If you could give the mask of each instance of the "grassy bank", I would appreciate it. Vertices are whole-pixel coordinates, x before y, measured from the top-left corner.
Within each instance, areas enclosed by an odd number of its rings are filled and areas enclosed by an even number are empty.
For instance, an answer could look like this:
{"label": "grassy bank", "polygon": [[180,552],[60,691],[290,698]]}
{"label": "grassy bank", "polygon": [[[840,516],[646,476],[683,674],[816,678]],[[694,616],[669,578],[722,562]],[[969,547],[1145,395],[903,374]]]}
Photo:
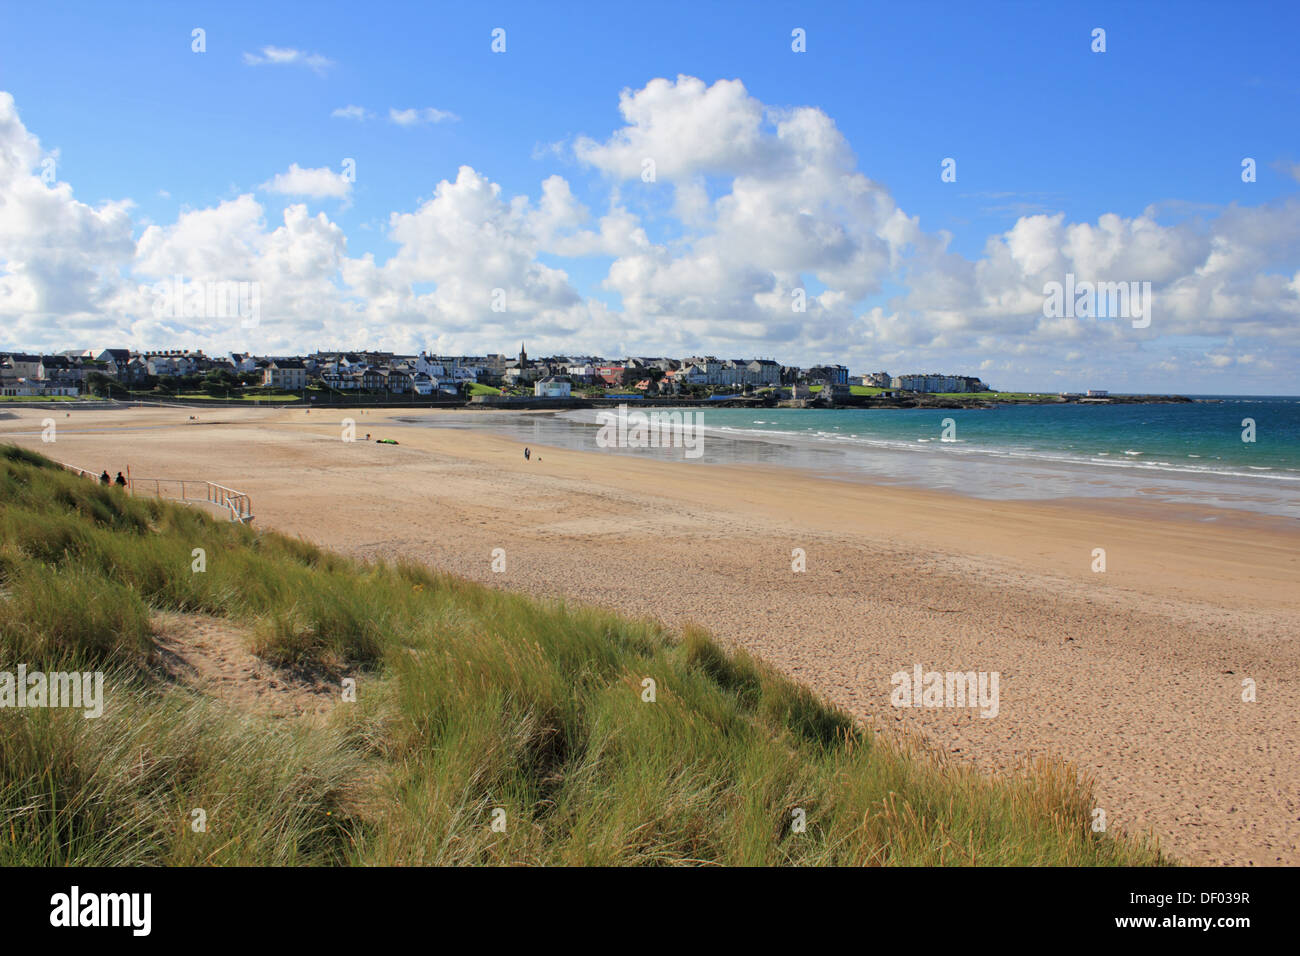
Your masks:
{"label": "grassy bank", "polygon": [[1043,393],[984,392],[932,393],[933,397],[940,398],[965,399],[982,399],[1001,402],[1016,402],[1039,403],[1063,402],[1059,395]]}
{"label": "grassy bank", "polygon": [[[1147,845],[1091,831],[1091,795],[1064,766],[1041,763],[1022,775],[991,778],[874,737],[797,685],[744,654],[728,654],[698,629],[670,635],[654,623],[514,596],[409,564],[362,564],[279,535],[215,520],[199,510],[124,494],[64,472],[31,452],[0,446],[0,670],[106,670],[104,716],[94,720],[68,709],[0,709],[0,864],[1082,864],[1147,864],[1161,860]],[[335,698],[326,716],[274,718],[199,692],[166,676],[155,632],[160,612],[221,621],[269,663],[314,674],[335,686],[356,680],[356,702]],[[191,827],[195,809],[206,812],[206,833]],[[198,548],[206,554],[206,570],[193,570]]]}
{"label": "grassy bank", "polygon": [[224,401],[240,401],[252,403],[258,403],[262,402],[279,404],[303,401],[303,396],[301,392],[287,392],[250,390],[226,396],[214,396],[206,392],[184,393],[178,393],[173,396],[168,396],[164,393],[151,392],[145,393],[131,393],[138,397],[149,397],[157,399],[165,399],[171,397],[182,400],[191,399],[210,400],[214,398],[219,398]]}

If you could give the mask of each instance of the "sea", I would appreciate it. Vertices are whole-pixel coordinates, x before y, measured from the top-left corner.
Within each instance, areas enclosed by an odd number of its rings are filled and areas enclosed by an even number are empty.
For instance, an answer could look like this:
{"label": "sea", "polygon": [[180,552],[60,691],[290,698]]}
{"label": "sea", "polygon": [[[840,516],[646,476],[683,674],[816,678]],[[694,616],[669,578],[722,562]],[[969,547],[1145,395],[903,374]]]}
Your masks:
{"label": "sea", "polygon": [[694,408],[703,434],[697,457],[680,448],[603,448],[597,443],[599,409],[550,412],[477,411],[404,420],[411,424],[484,430],[509,436],[523,444],[685,461],[698,465],[766,465],[802,469],[822,477],[905,485],[990,499],[1137,498],[1249,511],[1300,520],[1300,396],[1194,396],[1190,404],[1135,404],[1002,405],[978,409],[788,409]]}

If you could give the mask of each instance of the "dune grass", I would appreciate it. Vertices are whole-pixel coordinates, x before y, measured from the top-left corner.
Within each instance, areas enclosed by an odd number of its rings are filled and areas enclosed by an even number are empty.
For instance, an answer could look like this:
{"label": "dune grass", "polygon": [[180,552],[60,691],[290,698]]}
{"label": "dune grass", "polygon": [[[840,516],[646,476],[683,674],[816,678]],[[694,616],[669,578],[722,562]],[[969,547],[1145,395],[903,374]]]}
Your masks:
{"label": "dune grass", "polygon": [[[105,670],[104,715],[92,720],[73,710],[0,709],[0,864],[668,864],[774,865],[1019,864],[1125,865],[1166,862],[1149,842],[1092,832],[1090,791],[1063,765],[1042,762],[1017,775],[990,777],[874,735],[746,653],[726,652],[699,628],[672,635],[656,624],[493,590],[413,564],[359,563],[276,534],[215,520],[197,509],[126,494],[68,474],[32,452],[0,446],[0,670]],[[356,681],[356,702],[340,699],[326,718],[277,719],[245,712],[162,678],[149,622],[156,610],[226,617],[266,660]],[[192,570],[197,548],[205,549],[206,571]],[[195,829],[196,809],[206,813],[206,830]]]}

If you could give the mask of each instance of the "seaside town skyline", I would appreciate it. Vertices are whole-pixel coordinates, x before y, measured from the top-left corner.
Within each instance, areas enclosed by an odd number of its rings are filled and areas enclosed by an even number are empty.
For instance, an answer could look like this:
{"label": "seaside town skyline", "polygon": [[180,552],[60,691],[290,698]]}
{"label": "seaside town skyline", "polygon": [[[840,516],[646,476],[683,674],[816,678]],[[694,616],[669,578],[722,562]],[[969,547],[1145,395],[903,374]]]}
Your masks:
{"label": "seaside town skyline", "polygon": [[[0,351],[0,397],[77,397],[90,394],[125,394],[118,389],[140,389],[182,379],[193,387],[263,386],[280,391],[300,391],[312,386],[331,392],[378,392],[424,396],[472,394],[470,386],[513,388],[532,387],[537,397],[566,398],[582,389],[627,389],[655,395],[684,395],[690,391],[784,389],[789,397],[810,397],[809,388],[828,387],[827,397],[856,388],[887,396],[897,392],[974,394],[993,390],[977,376],[929,372],[892,375],[886,370],[852,374],[846,365],[827,363],[804,367],[782,364],[768,358],[722,359],[712,355],[687,357],[633,356],[613,360],[597,355],[557,355],[529,357],[523,342],[517,354],[438,355],[425,351],[409,355],[377,350],[319,350],[299,355],[255,355],[244,351],[210,356],[200,349],[66,349],[54,354]],[[1105,396],[1107,391],[1089,390],[1087,396]]]}

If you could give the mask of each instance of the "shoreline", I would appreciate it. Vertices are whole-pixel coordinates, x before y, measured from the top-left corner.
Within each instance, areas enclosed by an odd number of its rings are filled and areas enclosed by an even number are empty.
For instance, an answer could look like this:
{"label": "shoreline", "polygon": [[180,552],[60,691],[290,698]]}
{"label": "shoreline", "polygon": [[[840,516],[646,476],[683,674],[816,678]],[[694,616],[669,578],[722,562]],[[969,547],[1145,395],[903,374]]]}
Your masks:
{"label": "shoreline", "polygon": [[[127,434],[120,411],[73,414],[53,447],[41,443],[36,413],[0,421],[0,440],[18,443],[93,471],[128,459],[136,474],[207,478],[252,494],[257,523],[363,558],[407,557],[495,586],[657,618],[675,630],[693,620],[729,645],[744,647],[877,729],[922,734],[939,750],[988,770],[1009,770],[1045,753],[1064,757],[1097,780],[1099,799],[1114,827],[1159,833],[1167,850],[1187,863],[1300,864],[1300,771],[1294,760],[1300,741],[1293,717],[1300,700],[1300,652],[1293,641],[1300,615],[1300,536],[1284,522],[1237,513],[1209,523],[1199,506],[1170,507],[1158,502],[992,501],[933,491],[815,477],[780,467],[719,465],[703,470],[671,462],[549,448],[526,464],[516,441],[475,430],[401,426],[395,419],[413,410],[358,415],[358,433],[401,429],[399,446],[339,442],[339,416],[292,410],[223,409],[219,420],[188,422],[192,410],[159,408],[136,413]],[[889,676],[914,667],[999,672],[1003,678],[1001,714],[989,721],[967,712],[891,708]],[[1241,701],[1241,680],[1258,684],[1257,702]],[[504,575],[490,568],[495,547],[509,556]],[[1107,551],[1107,571],[1092,571],[1094,547]],[[795,547],[806,553],[806,572],[791,570]]]}
{"label": "shoreline", "polygon": [[[392,415],[391,422],[405,427],[477,430],[526,444],[638,459],[653,459],[713,467],[776,468],[815,477],[887,487],[937,491],[987,501],[1049,502],[1066,500],[1127,501],[1151,500],[1177,508],[1198,521],[1222,521],[1244,511],[1288,522],[1300,520],[1300,472],[1260,468],[1213,458],[1213,464],[1161,460],[1172,453],[1156,449],[1148,459],[1044,446],[1030,449],[988,438],[949,443],[885,433],[839,433],[840,424],[824,424],[833,431],[799,431],[797,424],[768,422],[710,424],[685,422],[695,433],[695,455],[668,449],[602,448],[593,439],[599,429],[599,411],[590,422],[571,411],[522,410],[483,421],[449,411]],[[654,411],[644,413],[654,429]],[[1199,511],[1187,511],[1199,502]],[[861,423],[842,427],[863,428]]]}

